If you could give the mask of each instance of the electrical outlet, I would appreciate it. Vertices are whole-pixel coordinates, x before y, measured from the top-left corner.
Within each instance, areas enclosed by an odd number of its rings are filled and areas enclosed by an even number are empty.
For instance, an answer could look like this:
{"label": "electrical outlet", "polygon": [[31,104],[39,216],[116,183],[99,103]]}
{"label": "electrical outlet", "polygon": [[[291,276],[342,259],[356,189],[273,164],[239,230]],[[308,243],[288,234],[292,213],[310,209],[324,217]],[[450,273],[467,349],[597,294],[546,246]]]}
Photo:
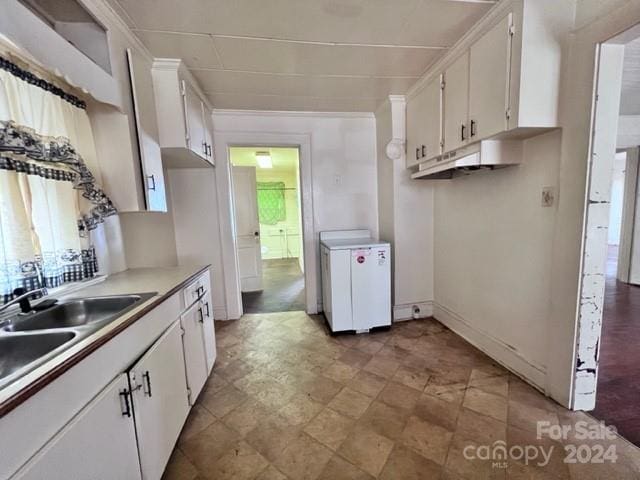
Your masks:
{"label": "electrical outlet", "polygon": [[548,187],[543,187],[542,191],[541,200],[541,207],[549,207],[553,206],[555,199],[555,187],[547,186]]}
{"label": "electrical outlet", "polygon": [[342,184],[342,176],[338,174],[334,174],[333,181],[334,185],[337,186],[341,186]]}

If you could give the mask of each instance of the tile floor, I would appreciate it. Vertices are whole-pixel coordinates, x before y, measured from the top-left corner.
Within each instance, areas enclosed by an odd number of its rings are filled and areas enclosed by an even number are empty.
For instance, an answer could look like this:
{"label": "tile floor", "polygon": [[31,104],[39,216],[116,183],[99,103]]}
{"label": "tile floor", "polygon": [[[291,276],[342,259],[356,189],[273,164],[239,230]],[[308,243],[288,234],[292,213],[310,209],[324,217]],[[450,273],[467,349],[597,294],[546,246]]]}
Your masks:
{"label": "tile floor", "polygon": [[304,277],[299,265],[297,258],[285,258],[283,259],[262,260],[263,272],[263,290],[258,292],[248,292],[242,294],[243,309],[245,313],[261,313],[306,310],[304,283]]}
{"label": "tile floor", "polygon": [[[297,312],[248,315],[237,321],[217,323],[218,359],[212,375],[188,419],[165,474],[164,480],[243,479],[394,479],[564,479],[640,479],[640,451],[620,437],[604,442],[588,442],[614,446],[618,457],[615,464],[564,464],[564,445],[546,438],[536,439],[536,421],[545,420],[554,425],[573,425],[579,420],[594,422],[587,414],[566,411],[511,374],[435,320],[421,320],[396,324],[388,332],[330,337],[321,318]],[[501,440],[510,449],[514,446],[555,447],[545,468],[516,459],[496,467],[491,460],[467,459],[465,454],[477,446],[490,445]]]}

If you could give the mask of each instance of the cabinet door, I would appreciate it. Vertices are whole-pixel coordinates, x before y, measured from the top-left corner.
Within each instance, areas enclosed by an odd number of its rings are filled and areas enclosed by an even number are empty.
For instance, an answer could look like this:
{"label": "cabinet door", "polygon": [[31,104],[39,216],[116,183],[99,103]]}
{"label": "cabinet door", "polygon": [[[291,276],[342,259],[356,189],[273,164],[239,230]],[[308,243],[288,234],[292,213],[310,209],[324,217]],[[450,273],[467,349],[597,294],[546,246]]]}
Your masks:
{"label": "cabinet door", "polygon": [[469,77],[469,53],[467,52],[459,58],[445,71],[444,108],[444,135],[445,151],[451,151],[467,143],[469,135],[468,120],[468,99]]}
{"label": "cabinet door", "polygon": [[205,130],[203,112],[203,107],[201,99],[188,83],[183,80],[182,82],[184,101],[185,120],[187,128],[187,137],[189,149],[202,158],[207,159],[206,151]]}
{"label": "cabinet door", "polygon": [[424,120],[422,128],[425,147],[425,159],[431,159],[441,153],[442,129],[442,80],[441,76],[437,76],[427,84],[424,90]]}
{"label": "cabinet door", "polygon": [[82,410],[31,460],[16,474],[15,479],[26,480],[54,480],[87,479],[98,480],[129,479],[133,480],[141,478],[140,467],[136,442],[136,436],[129,396],[129,385],[127,375],[123,373],[100,393]]}
{"label": "cabinet door", "polygon": [[470,136],[472,140],[478,140],[486,138],[504,131],[508,128],[507,112],[509,99],[511,53],[511,33],[512,17],[510,13],[476,42],[470,49],[470,75],[469,102]]}
{"label": "cabinet door", "polygon": [[161,477],[189,411],[185,373],[185,367],[180,325],[177,319],[162,336],[132,368],[129,373],[132,391],[141,468],[143,480],[159,480]]}
{"label": "cabinet door", "polygon": [[200,299],[195,304],[190,307],[181,317],[180,321],[184,332],[182,338],[183,345],[187,379],[187,383],[189,390],[189,402],[193,405],[208,377],[207,358],[203,334],[203,325],[205,321],[205,310]]}
{"label": "cabinet door", "polygon": [[201,301],[203,311],[202,334],[204,347],[206,355],[207,375],[211,372],[216,358],[215,330],[214,325],[214,318],[211,300],[211,295],[210,291],[207,291]]}
{"label": "cabinet door", "polygon": [[423,126],[425,106],[425,98],[424,89],[408,100],[406,108],[407,153],[406,154],[406,166],[410,167],[418,164],[427,159],[422,156],[422,146],[424,141],[423,134]]}
{"label": "cabinet door", "polygon": [[207,159],[210,163],[214,164],[213,151],[213,138],[212,133],[213,129],[211,116],[211,112],[208,108],[204,103],[202,103],[203,115],[204,136],[206,147],[206,155]]}
{"label": "cabinet door", "polygon": [[158,138],[157,117],[156,113],[152,79],[150,66],[130,49],[127,49],[127,53],[134,114],[136,127],[137,141],[142,173],[142,183],[145,196],[146,210],[151,211],[167,212],[167,208],[163,168]]}

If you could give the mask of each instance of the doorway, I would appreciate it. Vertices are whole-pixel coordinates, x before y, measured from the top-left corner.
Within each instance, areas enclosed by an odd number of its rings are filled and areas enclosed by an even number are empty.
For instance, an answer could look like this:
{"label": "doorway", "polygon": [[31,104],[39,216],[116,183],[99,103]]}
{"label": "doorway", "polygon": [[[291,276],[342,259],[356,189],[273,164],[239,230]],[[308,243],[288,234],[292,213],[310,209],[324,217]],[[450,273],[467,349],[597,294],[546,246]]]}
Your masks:
{"label": "doorway", "polygon": [[228,148],[232,172],[237,256],[244,313],[260,313],[305,310],[304,243],[300,178],[300,160],[299,149],[295,147],[238,146]]}
{"label": "doorway", "polygon": [[590,154],[588,190],[586,200],[586,220],[581,277],[581,304],[578,332],[576,375],[574,381],[574,409],[590,410],[597,419],[616,427],[620,434],[640,446],[640,415],[637,404],[640,388],[636,379],[640,377],[640,305],[640,257],[638,203],[638,147],[640,143],[640,28],[634,28],[598,46]]}

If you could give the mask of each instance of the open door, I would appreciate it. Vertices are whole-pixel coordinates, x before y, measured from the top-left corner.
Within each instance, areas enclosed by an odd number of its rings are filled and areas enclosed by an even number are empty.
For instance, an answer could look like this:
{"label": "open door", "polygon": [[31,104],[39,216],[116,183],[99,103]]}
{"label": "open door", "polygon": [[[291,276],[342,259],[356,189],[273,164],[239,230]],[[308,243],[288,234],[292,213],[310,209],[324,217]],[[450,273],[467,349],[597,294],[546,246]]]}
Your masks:
{"label": "open door", "polygon": [[260,228],[258,214],[256,177],[256,168],[248,166],[233,166],[233,182],[236,228],[236,240],[239,263],[239,270],[242,292],[248,292],[262,290],[262,263],[260,243]]}

